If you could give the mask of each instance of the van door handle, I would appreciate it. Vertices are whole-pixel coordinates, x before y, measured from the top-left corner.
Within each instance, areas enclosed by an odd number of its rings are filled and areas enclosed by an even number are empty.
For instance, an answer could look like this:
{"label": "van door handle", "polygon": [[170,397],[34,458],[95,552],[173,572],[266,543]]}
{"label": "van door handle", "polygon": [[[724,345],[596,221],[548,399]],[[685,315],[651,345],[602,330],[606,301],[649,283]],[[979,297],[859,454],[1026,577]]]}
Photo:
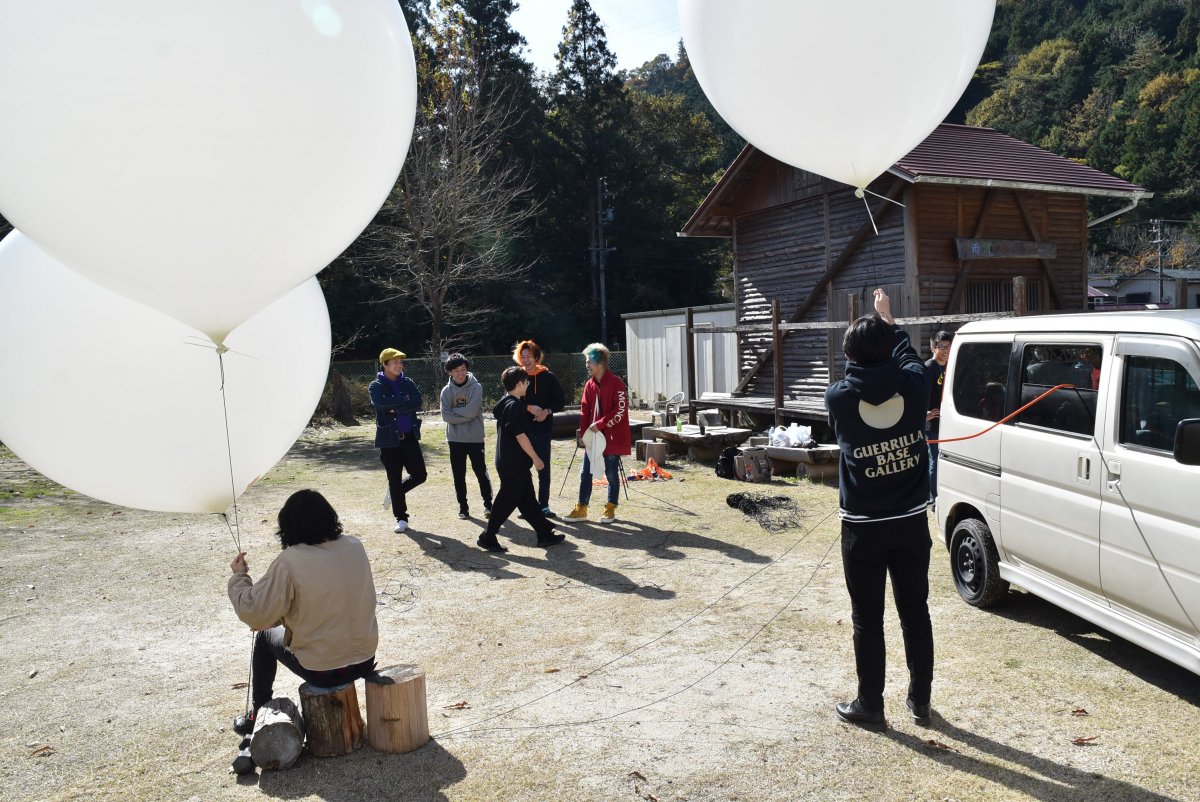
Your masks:
{"label": "van door handle", "polygon": [[1121,461],[1113,461],[1108,463],[1108,468],[1106,478],[1106,488],[1109,493],[1120,494],[1119,486],[1120,484],[1121,466]]}
{"label": "van door handle", "polygon": [[1086,482],[1090,481],[1090,456],[1083,454],[1078,455],[1077,472],[1077,477],[1081,482]]}

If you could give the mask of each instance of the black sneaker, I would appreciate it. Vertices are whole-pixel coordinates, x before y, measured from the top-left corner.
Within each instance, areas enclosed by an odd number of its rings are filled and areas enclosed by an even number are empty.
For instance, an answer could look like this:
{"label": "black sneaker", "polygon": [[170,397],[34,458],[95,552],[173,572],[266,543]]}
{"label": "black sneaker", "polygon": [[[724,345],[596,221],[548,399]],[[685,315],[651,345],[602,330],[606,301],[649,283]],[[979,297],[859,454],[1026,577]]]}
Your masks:
{"label": "black sneaker", "polygon": [[458,518],[462,520],[468,520],[470,517],[469,510],[466,508],[461,508],[458,514]]}
{"label": "black sneaker", "polygon": [[928,722],[931,716],[931,707],[930,703],[919,704],[914,702],[909,696],[906,700],[906,706],[911,713],[914,722],[920,723],[924,723]]}
{"label": "black sneaker", "polygon": [[500,544],[494,535],[489,537],[485,535],[481,535],[476,542],[478,546],[488,552],[499,553],[507,552],[508,550]]}
{"label": "black sneaker", "polygon": [[565,535],[551,532],[544,536],[539,536],[536,543],[536,546],[546,548],[561,543],[565,540]]}
{"label": "black sneaker", "polygon": [[484,511],[483,517],[486,519],[490,518],[492,512],[492,508],[490,504],[485,506]]}
{"label": "black sneaker", "polygon": [[245,713],[236,717],[233,724],[233,728],[236,733],[243,736],[252,734],[255,724],[255,713]]}
{"label": "black sneaker", "polygon": [[547,505],[541,509],[543,514],[547,519],[558,518],[557,513],[553,512]]}

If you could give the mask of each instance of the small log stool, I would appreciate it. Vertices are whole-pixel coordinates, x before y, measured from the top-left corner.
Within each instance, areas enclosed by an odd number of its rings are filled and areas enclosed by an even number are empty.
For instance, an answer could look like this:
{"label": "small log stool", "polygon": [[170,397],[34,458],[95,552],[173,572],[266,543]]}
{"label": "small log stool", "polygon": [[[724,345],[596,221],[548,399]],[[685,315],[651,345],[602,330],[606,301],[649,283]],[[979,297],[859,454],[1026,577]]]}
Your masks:
{"label": "small log stool", "polygon": [[311,754],[318,757],[328,757],[344,755],[359,748],[363,741],[364,725],[360,712],[355,682],[351,682],[334,688],[324,688],[305,682],[299,689],[308,746]]}
{"label": "small log stool", "polygon": [[635,442],[635,460],[643,466],[647,458],[647,448],[655,443],[655,440],[640,439]]}
{"label": "small log stool", "polygon": [[401,753],[414,751],[429,742],[425,676],[422,670],[413,665],[398,665],[382,669],[365,678],[367,720],[367,739],[372,748],[382,752]]}
{"label": "small log stool", "polygon": [[290,768],[300,755],[304,739],[303,719],[295,704],[289,698],[275,698],[263,705],[257,712],[250,747],[250,753],[256,766],[265,770]]}
{"label": "small log stool", "polygon": [[668,443],[664,442],[656,441],[648,444],[645,448],[644,460],[653,459],[661,466],[666,464],[668,453]]}

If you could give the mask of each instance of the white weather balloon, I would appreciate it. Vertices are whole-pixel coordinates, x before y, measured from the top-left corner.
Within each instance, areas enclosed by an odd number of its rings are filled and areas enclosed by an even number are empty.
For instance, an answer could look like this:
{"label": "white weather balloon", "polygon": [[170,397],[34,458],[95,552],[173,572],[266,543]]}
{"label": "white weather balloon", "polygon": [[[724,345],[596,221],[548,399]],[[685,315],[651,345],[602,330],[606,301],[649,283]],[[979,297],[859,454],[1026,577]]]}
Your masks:
{"label": "white weather balloon", "polygon": [[996,0],[836,0],[761,0],[735,3],[728,0],[678,0],[683,36],[690,63],[709,100],[729,125],[755,147],[790,165],[862,188],[920,143],[946,116],[964,91],[981,57],[990,31]]}
{"label": "white weather balloon", "polygon": [[243,320],[323,268],[355,239],[381,206],[399,174],[413,129],[416,89],[413,53],[406,23],[395,0],[0,0],[0,213],[58,260],[124,295],[158,308],[219,340]]}
{"label": "white weather balloon", "polygon": [[[80,493],[123,506],[174,512],[221,512],[257,477],[269,470],[289,449],[309,421],[327,377],[330,351],[329,316],[317,279],[309,279],[236,329],[226,340],[230,350],[224,358],[231,450],[227,453],[219,361],[214,348],[194,330],[157,311],[119,296],[66,268],[15,231],[0,242],[0,369],[5,389],[0,395],[0,440],[40,473]],[[233,462],[232,484],[228,454]]]}

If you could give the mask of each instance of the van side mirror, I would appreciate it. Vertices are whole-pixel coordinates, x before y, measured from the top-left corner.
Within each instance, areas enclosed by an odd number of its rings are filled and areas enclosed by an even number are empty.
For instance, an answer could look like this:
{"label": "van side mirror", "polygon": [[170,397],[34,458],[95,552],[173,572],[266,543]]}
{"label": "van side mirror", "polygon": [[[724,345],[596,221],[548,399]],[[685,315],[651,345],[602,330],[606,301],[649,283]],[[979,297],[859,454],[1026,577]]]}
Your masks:
{"label": "van side mirror", "polygon": [[1186,465],[1200,465],[1200,418],[1183,419],[1178,423],[1175,435],[1173,454],[1176,461]]}

